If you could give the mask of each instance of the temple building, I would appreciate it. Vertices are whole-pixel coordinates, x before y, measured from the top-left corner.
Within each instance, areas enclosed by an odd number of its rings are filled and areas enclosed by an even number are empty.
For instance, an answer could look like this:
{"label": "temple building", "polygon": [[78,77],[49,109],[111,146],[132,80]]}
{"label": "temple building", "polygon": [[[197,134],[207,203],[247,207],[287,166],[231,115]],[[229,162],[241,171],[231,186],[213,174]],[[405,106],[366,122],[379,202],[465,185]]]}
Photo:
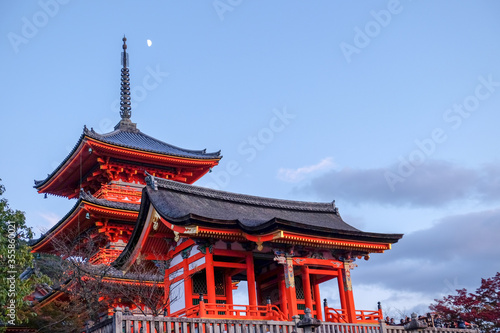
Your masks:
{"label": "temple building", "polygon": [[[133,270],[134,265],[143,265],[148,261],[165,261],[165,297],[171,297],[168,312],[171,316],[289,320],[294,316],[304,314],[305,308],[309,308],[313,316],[329,321],[374,323],[383,318],[380,311],[363,311],[355,309],[350,273],[356,259],[368,260],[371,253],[383,253],[403,236],[399,234],[384,234],[364,232],[349,225],[342,220],[334,203],[299,202],[258,197],[215,190],[149,176],[145,179],[148,185],[143,189],[141,207],[134,231],[125,249],[112,265],[121,270]],[[319,285],[334,280],[339,291],[341,309],[334,309],[322,304]],[[233,303],[233,293],[236,281],[247,281],[249,305],[237,305]]]}
{"label": "temple building", "polygon": [[[74,208],[32,246],[33,252],[59,254],[57,244],[78,240],[83,234],[99,240],[98,245],[87,259],[93,264],[109,265],[123,272],[133,272],[140,267],[162,274],[166,312],[169,316],[232,319],[290,320],[295,316],[302,316],[307,307],[313,316],[324,321],[355,323],[373,323],[383,318],[381,310],[358,310],[355,306],[350,273],[358,259],[368,260],[373,253],[383,253],[401,238],[402,234],[385,234],[360,231],[343,221],[334,202],[322,203],[281,200],[220,191],[191,185],[218,164],[221,158],[220,152],[208,153],[204,150],[188,150],[173,146],[142,133],[131,120],[130,87],[126,39],[124,38],[122,58],[121,119],[112,133],[100,134],[86,128],[68,157],[44,180],[35,182],[35,188],[41,193],[77,199]],[[341,308],[333,309],[322,303],[321,284],[334,285],[337,290]],[[240,281],[247,282],[248,304],[234,304],[234,293]]]}

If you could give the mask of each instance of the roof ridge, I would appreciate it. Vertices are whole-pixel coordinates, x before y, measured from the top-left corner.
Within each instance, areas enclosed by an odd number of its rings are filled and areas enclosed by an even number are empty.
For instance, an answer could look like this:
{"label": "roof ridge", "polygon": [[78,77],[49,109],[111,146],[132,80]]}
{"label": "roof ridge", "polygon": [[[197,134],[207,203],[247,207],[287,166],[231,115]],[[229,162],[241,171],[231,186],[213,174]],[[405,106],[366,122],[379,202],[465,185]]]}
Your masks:
{"label": "roof ridge", "polygon": [[[214,152],[207,153],[206,149],[196,150],[188,149],[176,146],[151,136],[143,132],[138,129],[135,131],[131,131],[123,130],[119,128],[115,130],[108,133],[101,134],[96,132],[92,128],[91,130],[85,129],[84,134],[94,139],[105,141],[108,141],[111,136],[117,135],[121,133],[130,133],[130,135],[140,135],[149,139],[155,142],[169,147],[186,153],[193,154],[199,154],[206,158],[207,157],[215,157],[213,158],[221,157],[220,154],[221,150]],[[121,146],[129,148],[138,149],[138,148],[131,145],[120,143]],[[141,150],[156,152],[165,153],[154,149],[147,149],[141,148]],[[193,158],[193,156],[183,156],[182,154],[178,154],[172,153],[171,155],[183,157],[188,157]]]}
{"label": "roof ridge", "polygon": [[207,197],[213,199],[228,201],[245,204],[262,206],[272,208],[300,211],[317,212],[327,212],[335,214],[339,216],[338,209],[335,205],[335,201],[327,203],[298,201],[283,199],[279,199],[263,197],[224,191],[173,181],[167,179],[155,177],[150,175],[146,177],[147,184],[155,190],[159,187],[195,195]]}

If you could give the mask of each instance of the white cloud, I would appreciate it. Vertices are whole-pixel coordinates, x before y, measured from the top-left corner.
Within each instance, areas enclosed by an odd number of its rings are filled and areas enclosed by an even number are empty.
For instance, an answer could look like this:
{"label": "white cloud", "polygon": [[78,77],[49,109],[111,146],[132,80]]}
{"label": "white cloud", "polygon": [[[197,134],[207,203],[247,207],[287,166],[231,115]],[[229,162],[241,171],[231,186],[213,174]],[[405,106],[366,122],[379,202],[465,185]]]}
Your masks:
{"label": "white cloud", "polygon": [[49,228],[53,226],[61,220],[60,216],[54,213],[50,212],[39,212],[38,214],[41,218],[47,222],[45,225],[39,227],[45,228]]}
{"label": "white cloud", "polygon": [[280,168],[278,172],[278,179],[288,182],[299,182],[306,178],[308,175],[322,171],[332,169],[337,165],[334,162],[332,157],[327,157],[316,164],[302,167],[295,169]]}

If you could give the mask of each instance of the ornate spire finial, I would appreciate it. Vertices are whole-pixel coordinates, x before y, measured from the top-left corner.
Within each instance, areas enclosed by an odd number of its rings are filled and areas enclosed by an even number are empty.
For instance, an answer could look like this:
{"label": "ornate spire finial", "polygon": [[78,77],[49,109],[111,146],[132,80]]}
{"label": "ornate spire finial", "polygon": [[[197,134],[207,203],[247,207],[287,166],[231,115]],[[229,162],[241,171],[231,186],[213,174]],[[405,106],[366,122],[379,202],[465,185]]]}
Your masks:
{"label": "ornate spire finial", "polygon": [[126,41],[128,41],[124,35],[123,40],[122,64],[121,75],[121,87],[120,110],[120,115],[122,119],[131,119],[131,103],[130,82],[128,64],[128,55],[126,51],[127,49]]}

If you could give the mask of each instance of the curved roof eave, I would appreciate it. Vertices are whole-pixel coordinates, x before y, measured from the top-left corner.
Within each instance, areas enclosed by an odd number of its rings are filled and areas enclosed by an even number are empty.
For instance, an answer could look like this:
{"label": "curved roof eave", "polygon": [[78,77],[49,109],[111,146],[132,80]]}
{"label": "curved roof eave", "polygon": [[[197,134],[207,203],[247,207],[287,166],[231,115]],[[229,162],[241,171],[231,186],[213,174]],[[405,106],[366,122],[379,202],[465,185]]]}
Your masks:
{"label": "curved roof eave", "polygon": [[78,213],[79,208],[81,208],[83,203],[87,203],[96,204],[105,207],[113,209],[127,210],[132,211],[139,211],[139,206],[138,204],[115,202],[103,199],[99,199],[95,198],[89,194],[81,192],[79,198],[75,204],[68,212],[68,213],[38,239],[33,242],[30,246],[33,248],[43,245],[42,243],[48,239],[54,232],[67,223],[70,217]]}
{"label": "curved roof eave", "polygon": [[[223,157],[220,154],[220,150],[216,152],[206,153],[206,150],[189,150],[177,147],[169,144],[138,131],[134,134],[129,134],[146,138],[151,143],[156,143],[159,147],[164,146],[165,150],[148,149],[148,148],[143,145],[148,145],[144,142],[142,147],[136,145],[126,144],[107,139],[109,136],[124,133],[134,133],[120,130],[116,130],[106,134],[99,134],[92,129],[89,130],[85,125],[83,131],[83,132],[74,147],[62,162],[43,180],[34,180],[34,188],[39,190],[52,180],[68,162],[72,160],[74,155],[80,150],[87,138],[98,141],[104,144],[109,144],[128,149],[133,149],[150,153],[160,154],[161,155],[182,158],[205,160],[219,160]],[[167,152],[168,148],[172,148],[172,152]]]}

